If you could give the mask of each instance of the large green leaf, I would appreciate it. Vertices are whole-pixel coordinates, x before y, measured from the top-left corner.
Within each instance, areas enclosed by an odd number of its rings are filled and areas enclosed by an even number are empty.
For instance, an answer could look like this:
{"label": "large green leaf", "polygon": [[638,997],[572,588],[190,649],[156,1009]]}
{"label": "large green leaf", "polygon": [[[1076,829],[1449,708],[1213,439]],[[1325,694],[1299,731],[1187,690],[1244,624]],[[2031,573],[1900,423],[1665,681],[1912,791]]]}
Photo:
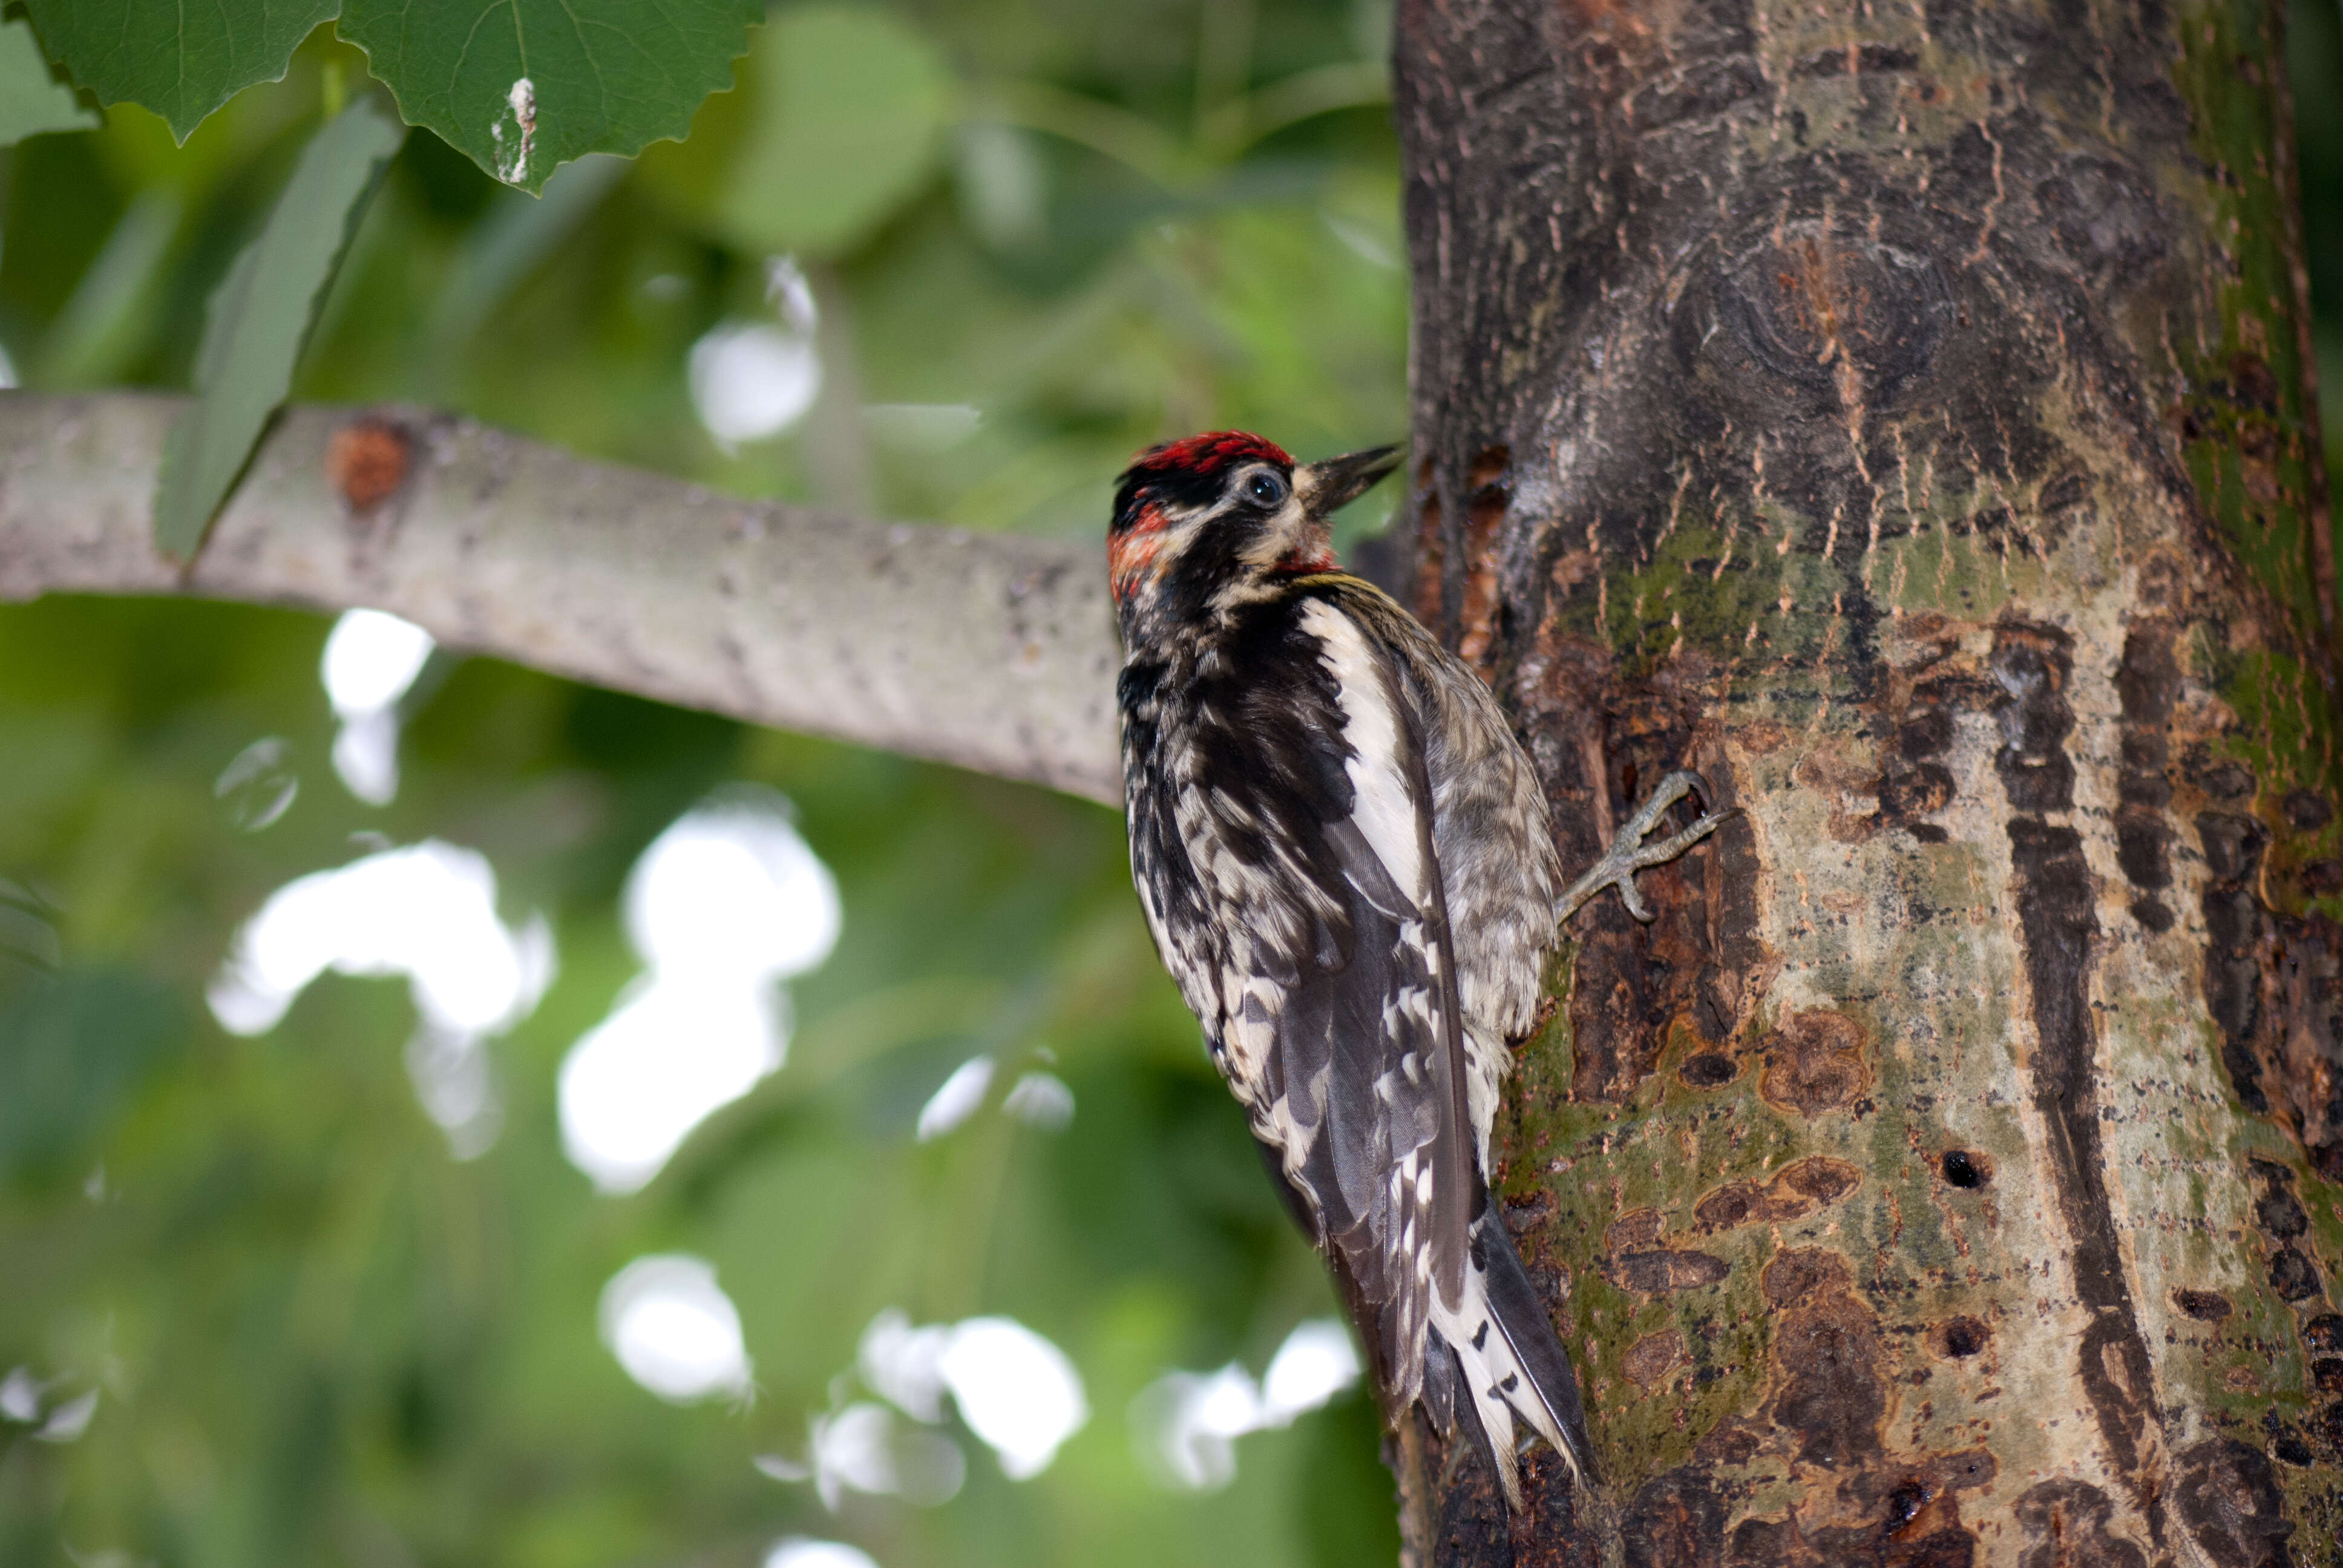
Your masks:
{"label": "large green leaf", "polygon": [[100,116],[81,106],[70,88],[52,79],[48,65],[29,25],[19,18],[0,22],[0,146],[11,146],[29,136],[57,131],[96,127]]}
{"label": "large green leaf", "polygon": [[430,128],[505,183],[537,192],[556,166],[595,151],[631,156],[654,140],[683,136],[699,103],[729,83],[731,63],[745,48],[746,26],[763,12],[762,0],[347,0],[338,31],[367,52],[372,72],[390,86],[407,122]]}
{"label": "large green leaf", "polygon": [[162,116],[182,142],[207,115],[246,85],[282,78],[294,50],[317,25],[335,16],[341,0],[214,0],[191,5],[184,0],[25,0],[47,55],[104,103],[136,102]]}
{"label": "large green leaf", "polygon": [[362,98],[310,141],[261,234],[242,252],[214,295],[195,374],[198,398],[170,432],[157,483],[155,535],[159,550],[182,558],[192,556],[274,411],[283,402],[316,312],[366,201],[403,138],[405,129]]}

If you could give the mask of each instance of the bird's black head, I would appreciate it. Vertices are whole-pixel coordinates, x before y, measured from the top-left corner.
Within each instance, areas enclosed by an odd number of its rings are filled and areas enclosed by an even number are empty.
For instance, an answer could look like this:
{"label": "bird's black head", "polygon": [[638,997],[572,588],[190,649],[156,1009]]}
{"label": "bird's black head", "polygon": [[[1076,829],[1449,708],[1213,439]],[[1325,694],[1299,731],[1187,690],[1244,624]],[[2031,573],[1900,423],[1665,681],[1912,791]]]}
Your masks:
{"label": "bird's black head", "polygon": [[1332,513],[1361,494],[1396,465],[1396,447],[1378,447],[1298,467],[1285,451],[1262,437],[1242,432],[1214,432],[1148,449],[1121,476],[1108,538],[1111,585],[1126,638],[1209,627],[1241,604],[1272,592],[1276,578],[1335,569],[1329,521]]}

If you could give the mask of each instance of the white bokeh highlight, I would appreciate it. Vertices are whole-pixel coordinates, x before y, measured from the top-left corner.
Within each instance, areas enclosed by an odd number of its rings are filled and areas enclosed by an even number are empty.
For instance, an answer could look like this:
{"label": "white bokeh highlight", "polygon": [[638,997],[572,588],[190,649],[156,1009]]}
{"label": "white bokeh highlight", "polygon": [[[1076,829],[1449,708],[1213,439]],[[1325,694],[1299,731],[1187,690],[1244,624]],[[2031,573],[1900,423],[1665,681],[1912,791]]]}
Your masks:
{"label": "white bokeh highlight", "polygon": [[557,966],[550,928],[539,914],[515,929],[498,918],[495,873],[480,853],[430,839],[299,878],[275,891],[239,932],[223,969],[207,990],[209,1009],[224,1029],[244,1037],[262,1034],[277,1025],[300,992],[324,973],[406,979],[419,1020],[406,1057],[420,1101],[461,1159],[474,1157],[492,1143],[502,1120],[484,1046],[533,1011]]}
{"label": "white bokeh highlight", "polygon": [[1069,1358],[1051,1342],[1012,1319],[1001,1316],[976,1317],[953,1323],[914,1327],[901,1312],[891,1308],[873,1320],[861,1339],[857,1365],[867,1385],[916,1420],[932,1422],[942,1420],[942,1396],[948,1392],[969,1431],[994,1450],[1004,1473],[1013,1480],[1028,1480],[1047,1469],[1061,1445],[1088,1422],[1089,1410],[1081,1377]]}
{"label": "white bokeh highlight", "polygon": [[686,1403],[715,1396],[746,1397],[753,1376],[737,1308],[718,1283],[712,1264],[685,1254],[654,1254],[637,1259],[608,1282],[599,1302],[599,1324],[602,1341],[629,1376],[646,1390],[670,1402]]}
{"label": "white bokeh highlight", "polygon": [[761,793],[736,795],[693,809],[647,847],[629,875],[622,904],[626,930],[646,970],[625,989],[608,1017],[574,1043],[558,1071],[558,1101],[564,1148],[572,1162],[606,1192],[635,1191],[654,1177],[699,1123],[783,1065],[789,1034],[784,980],[819,966],[838,940],[841,914],[835,879],[796,831],[782,797]]}
{"label": "white bokeh highlight", "polygon": [[327,639],[319,676],[340,725],[331,753],[334,769],[352,795],[370,805],[385,805],[396,797],[398,781],[398,704],[420,674],[436,646],[428,631],[379,609],[357,608],[343,613]]}
{"label": "white bokeh highlight", "polygon": [[53,1398],[53,1392],[77,1381],[68,1375],[43,1381],[26,1365],[14,1367],[0,1382],[0,1419],[36,1428],[29,1434],[36,1441],[61,1444],[76,1441],[85,1433],[96,1412],[101,1395],[95,1387],[69,1398]]}
{"label": "white bokeh highlight", "polygon": [[1075,1098],[1070,1086],[1053,1074],[1040,1070],[1022,1074],[1003,1100],[1003,1111],[1026,1125],[1046,1131],[1060,1131],[1071,1123],[1075,1110]]}
{"label": "white bokeh highlight", "polygon": [[813,1419],[809,1425],[809,1461],[799,1463],[778,1455],[759,1455],[753,1462],[759,1472],[781,1482],[811,1481],[825,1507],[835,1513],[845,1492],[897,1496],[918,1506],[937,1507],[957,1494],[966,1479],[966,1460],[958,1444],[946,1435],[901,1421],[895,1411],[876,1402],[861,1401]]}
{"label": "white bokeh highlight", "polygon": [[1261,1383],[1263,1411],[1273,1424],[1287,1424],[1297,1415],[1323,1406],[1358,1382],[1363,1370],[1351,1331],[1338,1319],[1327,1318],[1305,1321],[1291,1332],[1272,1360]]}
{"label": "white bokeh highlight", "polygon": [[875,1560],[861,1550],[847,1543],[800,1537],[788,1537],[775,1543],[763,1561],[762,1568],[880,1568]]}
{"label": "white bokeh highlight", "polygon": [[791,257],[772,257],[767,263],[767,301],[779,321],[729,320],[712,328],[694,344],[688,357],[687,378],[696,414],[719,447],[729,453],[740,445],[779,434],[797,423],[812,407],[821,387],[822,370],[815,336],[819,318],[809,284]]}
{"label": "white bokeh highlight", "polygon": [[1250,1432],[1289,1425],[1300,1414],[1325,1404],[1357,1382],[1362,1368],[1350,1333],[1337,1319],[1305,1321],[1288,1335],[1258,1383],[1242,1365],[1232,1362],[1212,1372],[1172,1372],[1151,1384],[1134,1398],[1131,1412],[1131,1431],[1144,1466],[1162,1483],[1178,1490],[1210,1491],[1227,1485],[1236,1475],[1235,1441]]}
{"label": "white bokeh highlight", "polygon": [[915,1124],[916,1141],[924,1144],[945,1135],[967,1121],[980,1109],[990,1088],[996,1067],[990,1056],[980,1055],[966,1060],[952,1071],[922,1106]]}
{"label": "white bokeh highlight", "polygon": [[1087,1422],[1089,1412],[1081,1380],[1070,1359],[1050,1341],[1008,1317],[980,1317],[957,1324],[938,1362],[942,1380],[969,1430],[995,1451],[1004,1473],[1012,1480],[1031,1479],[1048,1468],[1062,1443]]}
{"label": "white bokeh highlight", "polygon": [[[952,1071],[924,1103],[915,1121],[916,1141],[924,1144],[943,1137],[967,1122],[981,1109],[998,1071],[998,1063],[990,1055],[979,1055],[963,1062]],[[1037,1070],[1022,1073],[1001,1100],[1001,1112],[1024,1124],[1046,1131],[1060,1131],[1071,1123],[1076,1110],[1072,1089],[1052,1073]]]}

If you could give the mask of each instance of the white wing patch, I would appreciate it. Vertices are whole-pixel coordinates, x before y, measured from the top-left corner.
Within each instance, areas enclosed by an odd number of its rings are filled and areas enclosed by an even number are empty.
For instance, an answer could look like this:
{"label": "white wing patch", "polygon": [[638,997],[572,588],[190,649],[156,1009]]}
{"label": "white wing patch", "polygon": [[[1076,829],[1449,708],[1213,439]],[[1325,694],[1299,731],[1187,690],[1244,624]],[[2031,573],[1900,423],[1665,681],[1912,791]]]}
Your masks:
{"label": "white wing patch", "polygon": [[1353,753],[1345,766],[1355,792],[1353,819],[1398,887],[1422,908],[1428,889],[1417,803],[1392,760],[1403,754],[1400,725],[1383,666],[1353,619],[1323,600],[1310,600],[1302,608],[1302,625],[1325,648],[1323,661],[1335,678],[1346,739]]}

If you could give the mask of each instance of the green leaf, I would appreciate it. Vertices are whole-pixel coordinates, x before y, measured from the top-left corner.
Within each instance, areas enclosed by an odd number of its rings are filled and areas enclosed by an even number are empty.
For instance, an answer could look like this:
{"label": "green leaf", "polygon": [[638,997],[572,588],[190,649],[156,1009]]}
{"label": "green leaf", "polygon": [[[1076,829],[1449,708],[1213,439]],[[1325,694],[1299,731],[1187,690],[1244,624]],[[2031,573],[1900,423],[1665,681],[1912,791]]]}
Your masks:
{"label": "green leaf", "polygon": [[19,18],[0,22],[0,148],[32,136],[52,132],[92,128],[102,123],[99,115],[82,106],[69,87],[55,80],[29,25]]}
{"label": "green leaf", "polygon": [[321,299],[367,199],[403,138],[405,129],[363,98],[322,129],[308,144],[260,235],[240,254],[213,297],[196,369],[197,402],[173,426],[156,484],[156,540],[165,554],[191,558],[277,407],[283,402]]}
{"label": "green leaf", "polygon": [[783,14],[766,28],[752,55],[758,81],[755,116],[717,200],[716,211],[730,238],[749,249],[842,251],[914,193],[932,165],[951,96],[951,81],[940,54],[925,36],[887,12],[818,5]]}
{"label": "green leaf", "polygon": [[50,57],[106,104],[135,102],[163,116],[182,143],[205,117],[246,85],[283,78],[294,50],[316,26],[336,15],[341,0],[216,0],[194,5],[181,0],[25,0],[33,22]]}
{"label": "green leaf", "polygon": [[744,49],[747,25],[762,12],[762,0],[346,0],[340,35],[366,50],[373,74],[390,86],[407,122],[429,127],[502,182],[536,192],[557,166],[595,151],[631,156],[654,140],[683,136],[699,103],[729,84],[731,63]]}

